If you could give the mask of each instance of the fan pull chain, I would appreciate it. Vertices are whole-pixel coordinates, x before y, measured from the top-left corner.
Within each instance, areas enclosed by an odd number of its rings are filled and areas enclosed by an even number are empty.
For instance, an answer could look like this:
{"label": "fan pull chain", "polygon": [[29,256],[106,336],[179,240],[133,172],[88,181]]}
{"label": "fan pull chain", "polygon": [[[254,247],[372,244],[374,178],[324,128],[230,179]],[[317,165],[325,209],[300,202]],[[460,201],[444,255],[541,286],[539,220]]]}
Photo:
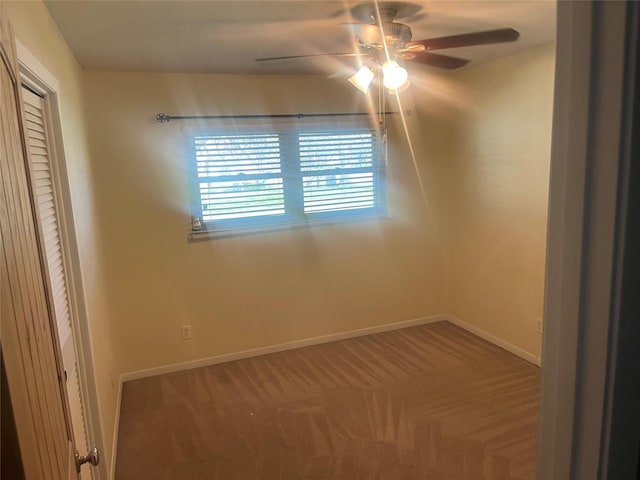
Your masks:
{"label": "fan pull chain", "polygon": [[384,102],[385,98],[384,93],[382,73],[381,69],[377,69],[378,77],[378,97],[377,101],[378,109],[378,123],[381,127],[384,122],[383,116],[384,108]]}

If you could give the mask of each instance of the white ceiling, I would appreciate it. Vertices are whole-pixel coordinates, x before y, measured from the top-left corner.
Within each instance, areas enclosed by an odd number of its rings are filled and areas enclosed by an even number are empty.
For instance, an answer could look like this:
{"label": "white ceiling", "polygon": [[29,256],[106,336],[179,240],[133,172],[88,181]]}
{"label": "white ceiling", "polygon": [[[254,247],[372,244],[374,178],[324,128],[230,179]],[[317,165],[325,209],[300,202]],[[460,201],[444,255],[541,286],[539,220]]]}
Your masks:
{"label": "white ceiling", "polygon": [[[46,4],[54,20],[82,66],[90,70],[238,73],[303,73],[338,74],[355,65],[354,60],[330,57],[262,62],[256,62],[254,58],[354,51],[353,36],[341,23],[354,21],[349,10],[365,2],[292,0],[286,1],[228,1],[150,0],[144,1],[98,0],[49,0]],[[412,27],[413,40],[508,27],[518,30],[521,35],[517,42],[442,50],[438,53],[470,59],[473,65],[555,41],[555,1],[419,1],[412,2],[419,11],[405,19],[395,19]]]}

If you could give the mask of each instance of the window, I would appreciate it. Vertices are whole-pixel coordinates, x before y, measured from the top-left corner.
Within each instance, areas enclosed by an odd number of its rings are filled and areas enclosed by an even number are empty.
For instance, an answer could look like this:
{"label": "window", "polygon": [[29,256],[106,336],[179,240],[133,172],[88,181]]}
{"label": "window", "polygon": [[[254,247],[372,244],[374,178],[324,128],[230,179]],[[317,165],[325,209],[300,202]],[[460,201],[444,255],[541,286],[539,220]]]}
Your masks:
{"label": "window", "polygon": [[268,127],[253,125],[214,128],[189,135],[192,150],[193,234],[228,234],[236,230],[268,229],[273,227],[349,219],[357,217],[374,217],[384,214],[383,174],[378,133],[367,124],[346,123],[302,126],[292,123]]}

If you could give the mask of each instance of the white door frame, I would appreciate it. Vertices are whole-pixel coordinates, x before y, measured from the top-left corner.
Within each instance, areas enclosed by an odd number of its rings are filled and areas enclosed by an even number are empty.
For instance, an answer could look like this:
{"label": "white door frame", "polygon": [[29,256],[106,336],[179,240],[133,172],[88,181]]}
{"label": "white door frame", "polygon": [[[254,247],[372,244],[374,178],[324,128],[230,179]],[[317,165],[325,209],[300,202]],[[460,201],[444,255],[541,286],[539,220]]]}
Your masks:
{"label": "white door frame", "polygon": [[[59,82],[17,38],[16,47],[22,82],[43,96],[46,107],[47,128],[50,133],[49,141],[51,146],[50,159],[55,192],[57,200],[60,232],[62,239],[62,253],[66,268],[65,272],[69,289],[69,303],[73,338],[76,350],[78,374],[87,438],[89,448],[95,445],[100,452],[104,452],[104,442],[99,414],[99,409],[89,328],[83,291],[79,257],[72,211],[61,125],[59,105],[61,104]],[[107,479],[107,463],[103,459],[98,466],[92,469],[95,480]]]}
{"label": "white door frame", "polygon": [[[623,248],[620,222],[625,220],[627,204],[626,173],[630,158],[628,145],[631,128],[628,111],[630,101],[639,90],[628,76],[638,48],[637,30],[630,25],[638,19],[638,9],[625,2],[579,2],[559,1],[550,188],[545,296],[545,328],[543,342],[538,478],[542,480],[605,480],[608,474],[609,445],[614,439],[608,426],[610,411],[609,399],[616,367],[614,358],[619,335],[621,276]],[[638,427],[629,425],[628,430],[637,434]],[[629,472],[638,466],[627,466]]]}

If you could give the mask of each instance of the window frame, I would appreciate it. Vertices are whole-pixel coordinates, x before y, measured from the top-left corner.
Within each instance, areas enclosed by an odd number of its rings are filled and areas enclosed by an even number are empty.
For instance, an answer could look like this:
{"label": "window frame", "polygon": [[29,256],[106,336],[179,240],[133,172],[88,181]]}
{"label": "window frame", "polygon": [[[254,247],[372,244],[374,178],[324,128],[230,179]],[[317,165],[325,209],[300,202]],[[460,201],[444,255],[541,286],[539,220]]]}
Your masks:
{"label": "window frame", "polygon": [[[235,123],[228,120],[222,121],[208,121],[204,124],[183,126],[183,133],[186,138],[191,222],[189,236],[190,240],[225,237],[329,224],[386,218],[387,214],[386,181],[386,148],[383,127],[367,116],[342,119],[307,119],[301,118],[281,119],[267,118],[259,120],[251,120],[243,119],[241,123]],[[198,164],[196,154],[196,137],[211,135],[274,134],[279,135],[281,176],[283,183],[283,206],[286,212],[281,215],[268,215],[224,220],[216,222],[204,221],[200,188],[201,178],[198,174]],[[305,213],[303,178],[306,173],[323,173],[321,169],[306,172],[301,170],[299,138],[291,139],[291,136],[310,133],[329,133],[333,131],[337,134],[358,131],[368,131],[373,135],[372,142],[374,146],[372,164],[374,206],[368,208]],[[283,146],[290,146],[299,144],[293,151],[283,152]],[[285,136],[290,137],[283,142]]]}

